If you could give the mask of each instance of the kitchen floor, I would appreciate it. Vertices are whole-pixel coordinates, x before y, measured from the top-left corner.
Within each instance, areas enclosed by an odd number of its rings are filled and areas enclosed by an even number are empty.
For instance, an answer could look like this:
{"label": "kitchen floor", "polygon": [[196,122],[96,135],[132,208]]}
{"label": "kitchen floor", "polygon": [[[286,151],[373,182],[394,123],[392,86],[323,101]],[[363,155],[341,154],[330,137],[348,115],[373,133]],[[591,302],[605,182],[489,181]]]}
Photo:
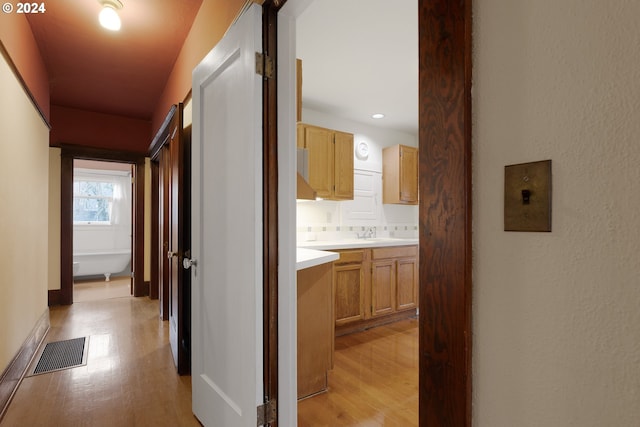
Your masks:
{"label": "kitchen floor", "polygon": [[298,427],[348,426],[369,427],[386,426],[409,427],[418,425],[418,319],[411,319],[336,338],[334,361],[334,369],[329,372],[328,382],[329,391],[298,402]]}

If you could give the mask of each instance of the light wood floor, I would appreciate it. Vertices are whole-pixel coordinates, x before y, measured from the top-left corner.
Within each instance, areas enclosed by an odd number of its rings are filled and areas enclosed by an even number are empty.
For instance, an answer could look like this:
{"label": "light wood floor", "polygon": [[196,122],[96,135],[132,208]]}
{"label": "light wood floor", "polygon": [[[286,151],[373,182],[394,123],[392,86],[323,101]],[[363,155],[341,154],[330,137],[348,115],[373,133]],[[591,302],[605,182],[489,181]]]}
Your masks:
{"label": "light wood floor", "polygon": [[112,277],[110,281],[100,280],[78,280],[74,282],[73,297],[74,302],[79,302],[94,301],[113,298],[128,297],[131,295],[131,281],[130,277]]}
{"label": "light wood floor", "polygon": [[89,349],[87,365],[61,371],[24,378],[0,425],[4,427],[14,426],[63,427],[71,426],[112,427],[145,426],[200,426],[191,411],[191,377],[178,377],[173,363],[168,338],[168,322],[161,322],[158,313],[158,302],[143,298],[128,297],[76,303],[66,307],[51,307],[51,328],[46,338],[46,342],[89,336]]}
{"label": "light wood floor", "polygon": [[377,327],[361,333],[352,334],[336,338],[334,369],[329,372],[329,391],[301,401],[298,405],[298,427],[356,426],[361,427],[388,426],[407,427],[418,426],[418,322],[416,318],[383,326]]}
{"label": "light wood floor", "polygon": [[[152,426],[156,427],[201,426],[191,413],[191,377],[176,375],[168,340],[168,323],[160,320],[158,314],[158,302],[143,298],[124,297],[75,303],[71,306],[50,308],[51,328],[46,338],[46,342],[89,336],[89,352],[86,366],[25,378],[13,399],[0,427],[27,426],[74,426],[109,427]],[[413,319],[336,339],[335,368],[329,374],[329,392],[301,401],[298,406],[300,427],[344,426],[395,426],[409,427],[418,425],[418,321]]]}

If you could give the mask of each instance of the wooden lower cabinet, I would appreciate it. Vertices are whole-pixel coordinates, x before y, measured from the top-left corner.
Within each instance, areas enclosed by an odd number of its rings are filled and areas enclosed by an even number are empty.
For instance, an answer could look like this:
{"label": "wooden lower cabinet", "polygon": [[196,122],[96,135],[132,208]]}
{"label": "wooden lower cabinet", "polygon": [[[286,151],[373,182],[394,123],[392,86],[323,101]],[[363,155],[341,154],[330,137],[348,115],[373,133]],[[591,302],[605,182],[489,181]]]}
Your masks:
{"label": "wooden lower cabinet", "polygon": [[409,258],[400,258],[396,260],[396,310],[418,309],[418,266],[417,257],[411,257]]}
{"label": "wooden lower cabinet", "polygon": [[396,269],[394,260],[385,260],[372,262],[371,269],[371,316],[374,317],[386,315],[393,313],[396,305],[395,300],[395,281]]}
{"label": "wooden lower cabinet", "polygon": [[334,325],[332,307],[332,263],[321,264],[321,265],[297,271],[297,313],[298,317],[297,328],[297,377],[298,391],[297,395],[299,399],[325,391],[328,385],[327,373],[333,366],[334,338]]}
{"label": "wooden lower cabinet", "polygon": [[364,266],[368,261],[367,250],[348,250],[346,251],[340,251],[340,259],[334,262],[334,275],[335,325],[339,326],[366,319],[365,300],[365,275]]}
{"label": "wooden lower cabinet", "polygon": [[417,246],[398,246],[394,247],[371,248],[354,250],[337,250],[341,258],[334,263],[334,302],[336,335],[342,335],[404,318],[415,316],[418,303],[418,279]]}

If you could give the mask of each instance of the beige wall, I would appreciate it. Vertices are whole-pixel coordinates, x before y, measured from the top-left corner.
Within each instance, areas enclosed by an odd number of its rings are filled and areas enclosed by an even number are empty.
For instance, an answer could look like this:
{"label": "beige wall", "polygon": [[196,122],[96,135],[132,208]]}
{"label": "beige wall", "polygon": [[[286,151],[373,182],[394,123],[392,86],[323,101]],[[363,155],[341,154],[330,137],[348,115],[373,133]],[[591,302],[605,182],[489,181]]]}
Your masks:
{"label": "beige wall", "polygon": [[[474,169],[473,268],[474,279],[473,418],[475,427],[508,427],[627,426],[638,425],[640,411],[640,200],[637,196],[640,175],[640,1],[553,0],[483,0],[474,2],[473,165]],[[547,159],[553,160],[553,233],[503,232],[503,177],[505,165]]]}
{"label": "beige wall", "polygon": [[48,256],[48,172],[49,166],[48,129],[12,72],[4,57],[0,56],[0,141],[0,241],[2,245],[0,260],[0,325],[0,371],[5,369],[47,308]]}

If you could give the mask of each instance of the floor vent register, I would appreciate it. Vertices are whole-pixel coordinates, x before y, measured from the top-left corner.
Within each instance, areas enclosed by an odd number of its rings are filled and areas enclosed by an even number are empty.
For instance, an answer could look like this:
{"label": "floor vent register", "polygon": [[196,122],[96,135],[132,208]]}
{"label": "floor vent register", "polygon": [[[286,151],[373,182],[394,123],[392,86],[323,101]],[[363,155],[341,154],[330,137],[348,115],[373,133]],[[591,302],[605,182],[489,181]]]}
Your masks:
{"label": "floor vent register", "polygon": [[46,344],[31,375],[37,375],[71,368],[86,365],[86,358],[88,345],[88,341],[87,337],[82,337],[61,341],[51,342]]}

